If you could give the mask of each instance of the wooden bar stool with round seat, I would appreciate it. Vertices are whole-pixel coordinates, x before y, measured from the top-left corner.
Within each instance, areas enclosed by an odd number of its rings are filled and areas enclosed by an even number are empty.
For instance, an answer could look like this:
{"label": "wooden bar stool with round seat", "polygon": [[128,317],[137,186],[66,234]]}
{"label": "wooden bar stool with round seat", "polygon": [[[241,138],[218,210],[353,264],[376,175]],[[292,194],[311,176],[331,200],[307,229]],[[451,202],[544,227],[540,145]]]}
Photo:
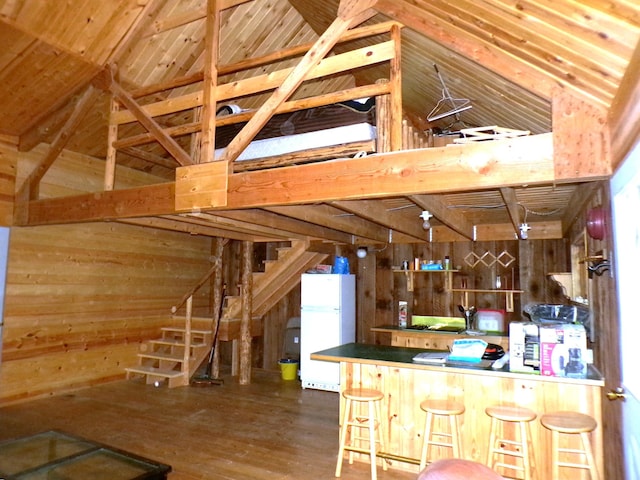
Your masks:
{"label": "wooden bar stool with round seat", "polygon": [[[533,449],[530,422],[536,419],[537,414],[528,408],[508,406],[490,406],[485,409],[485,413],[491,418],[491,423],[487,464],[493,470],[497,466],[521,472],[525,480],[530,480],[532,476],[532,459]],[[505,437],[505,426],[510,423],[517,425],[515,438],[498,438],[498,430],[501,429],[501,437]],[[507,455],[521,461],[522,465],[505,462]],[[498,460],[500,455],[502,455],[502,461]]]}
{"label": "wooden bar stool with round seat", "polygon": [[[598,480],[599,478],[590,442],[589,434],[597,428],[597,423],[595,419],[588,415],[580,413],[568,411],[561,411],[542,415],[540,422],[543,426],[550,430],[552,434],[552,440],[551,444],[552,452],[552,478],[559,478],[559,467],[569,467],[589,470],[590,474],[592,480]],[[582,449],[560,447],[560,434],[565,434],[572,435],[579,434],[582,445]],[[579,463],[560,460],[560,453],[566,454],[565,458],[571,454],[584,456],[586,463]]]}
{"label": "wooden bar stool with round seat", "polygon": [[[426,412],[426,417],[420,461],[420,472],[424,469],[428,460],[429,450],[431,445],[435,445],[452,449],[453,457],[458,458],[461,456],[461,448],[459,427],[458,420],[459,416],[463,414],[465,410],[464,404],[446,399],[427,399],[420,404],[420,408]],[[433,430],[434,417],[448,417],[449,423],[449,432]]]}
{"label": "wooden bar stool with round seat", "polygon": [[[384,394],[379,390],[364,388],[345,389],[342,394],[345,399],[343,418],[340,427],[340,442],[335,476],[340,477],[342,464],[344,460],[344,452],[349,450],[349,463],[353,464],[353,452],[369,454],[371,466],[371,480],[376,480],[377,447],[384,450],[384,442],[382,429],[380,401],[384,398]],[[366,403],[366,412],[356,412],[357,407],[354,403]],[[366,429],[368,435],[355,435],[354,429]],[[365,440],[368,444],[368,448],[362,448],[358,442]],[[387,471],[387,464],[383,459],[383,469]]]}

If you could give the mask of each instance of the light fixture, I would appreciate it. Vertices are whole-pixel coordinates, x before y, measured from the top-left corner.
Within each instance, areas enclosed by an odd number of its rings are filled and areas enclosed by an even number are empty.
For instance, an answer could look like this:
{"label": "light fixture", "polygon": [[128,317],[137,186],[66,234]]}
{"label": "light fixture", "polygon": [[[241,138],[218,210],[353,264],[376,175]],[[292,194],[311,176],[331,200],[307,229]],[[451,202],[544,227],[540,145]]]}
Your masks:
{"label": "light fixture", "polygon": [[366,247],[358,247],[357,252],[357,257],[362,259],[366,257],[368,252]]}
{"label": "light fixture", "polygon": [[522,223],[519,228],[520,230],[520,239],[524,240],[528,239],[528,231],[532,228],[526,223]]}
{"label": "light fixture", "polygon": [[427,210],[423,210],[419,217],[423,219],[423,223],[422,226],[424,230],[428,230],[432,227],[431,226],[429,219],[434,216],[428,211]]}

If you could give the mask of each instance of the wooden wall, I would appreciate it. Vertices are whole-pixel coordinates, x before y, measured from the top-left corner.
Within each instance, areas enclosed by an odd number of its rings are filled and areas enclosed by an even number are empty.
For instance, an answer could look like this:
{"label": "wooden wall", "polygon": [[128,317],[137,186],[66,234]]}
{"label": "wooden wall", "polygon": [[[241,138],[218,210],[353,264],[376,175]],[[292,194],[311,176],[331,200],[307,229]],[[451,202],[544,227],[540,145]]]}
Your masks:
{"label": "wooden wall", "polygon": [[[572,239],[583,235],[586,224],[587,213],[591,208],[602,207],[607,212],[605,237],[601,240],[591,238],[587,236],[587,254],[592,255],[601,252],[611,261],[612,267],[600,275],[593,275],[589,283],[590,304],[595,317],[595,340],[593,344],[595,362],[605,379],[605,385],[603,393],[611,391],[622,385],[619,348],[620,342],[615,277],[612,270],[615,263],[613,256],[613,240],[611,216],[611,201],[608,183],[603,182],[581,214],[576,218],[569,235]],[[621,401],[612,402],[602,398],[602,423],[604,443],[604,458],[619,458],[619,452],[623,450],[621,429],[622,423]],[[623,464],[615,461],[605,461],[605,472],[601,474],[602,478],[611,479],[624,479]]]}
{"label": "wooden wall", "polygon": [[[461,242],[395,245],[370,254],[363,259],[355,259],[358,276],[358,340],[371,343],[388,341],[387,335],[374,333],[369,330],[375,326],[398,324],[398,300],[408,301],[410,315],[424,315],[461,316],[457,306],[463,302],[463,292],[448,292],[445,288],[445,276],[441,274],[418,273],[414,275],[414,289],[411,293],[407,287],[407,280],[404,273],[391,271],[398,268],[404,260],[410,261],[416,258],[438,261],[449,255],[454,269],[460,271],[453,273],[453,289],[461,289],[464,283],[468,289],[490,290],[496,288],[496,277],[500,276],[502,289],[524,290],[521,294],[514,294],[514,311],[506,314],[507,321],[527,319],[522,314],[524,306],[529,303],[563,303],[561,286],[547,277],[547,272],[564,271],[570,266],[565,240],[548,240],[522,241],[515,240],[492,242]],[[506,309],[505,294],[491,293],[469,293],[469,304],[484,309]]]}
{"label": "wooden wall", "polygon": [[17,156],[14,154],[15,148],[9,145],[4,144],[0,138],[0,226],[8,226],[12,224],[13,210],[13,196],[15,189],[16,170],[17,162]]}
{"label": "wooden wall", "polygon": [[[62,392],[124,377],[124,367],[135,363],[135,356],[142,341],[158,337],[160,327],[171,322],[170,309],[201,277],[210,267],[211,240],[207,238],[113,223],[12,228],[11,233],[4,315],[2,359],[0,365],[0,405]],[[41,188],[41,196],[53,196],[66,191],[101,189],[103,163],[84,157],[66,154],[56,162]],[[38,152],[27,155],[1,148],[2,158],[20,158],[20,168],[31,166]],[[204,315],[209,309],[209,292],[206,287],[199,292],[195,302],[195,314]],[[122,185],[134,185],[141,181],[140,173],[119,170],[117,177]],[[18,185],[26,173],[22,169],[18,174]],[[66,174],[72,168],[74,175]]]}

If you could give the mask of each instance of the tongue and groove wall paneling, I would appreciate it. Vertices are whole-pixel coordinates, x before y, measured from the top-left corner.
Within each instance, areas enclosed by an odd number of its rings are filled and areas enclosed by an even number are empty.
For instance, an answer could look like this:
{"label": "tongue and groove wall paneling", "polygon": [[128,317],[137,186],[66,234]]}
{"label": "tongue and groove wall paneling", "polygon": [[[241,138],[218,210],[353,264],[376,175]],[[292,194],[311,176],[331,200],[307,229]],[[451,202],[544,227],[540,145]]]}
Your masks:
{"label": "tongue and groove wall paneling", "polygon": [[[209,238],[109,222],[12,228],[7,276],[2,354],[3,360],[0,372],[0,405],[72,390],[124,377],[124,367],[135,364],[140,342],[159,337],[161,327],[173,322],[169,310],[201,277],[210,267],[211,242]],[[64,151],[44,178],[40,190],[42,198],[101,189],[104,162]],[[39,147],[29,153],[18,153],[10,148],[0,150],[3,156],[14,160],[18,167],[18,184],[33,167],[44,147]],[[138,185],[147,180],[142,173],[119,169],[116,175],[117,184],[124,187]],[[209,309],[209,291],[204,287],[194,299],[194,315],[204,315]]]}
{"label": "tongue and groove wall paneling", "polygon": [[6,148],[2,138],[0,138],[0,225],[7,226],[11,225],[13,221],[13,197],[15,189],[16,164],[17,159],[10,153],[15,150],[13,147]]}
{"label": "tongue and groove wall paneling", "polygon": [[[56,393],[124,377],[124,367],[133,365],[141,342],[159,337],[161,327],[171,323],[170,307],[208,270],[209,239],[113,223],[14,228],[12,232],[6,293],[3,362],[0,378],[0,403]],[[194,300],[196,315],[204,315],[209,302],[207,289],[202,289]]]}

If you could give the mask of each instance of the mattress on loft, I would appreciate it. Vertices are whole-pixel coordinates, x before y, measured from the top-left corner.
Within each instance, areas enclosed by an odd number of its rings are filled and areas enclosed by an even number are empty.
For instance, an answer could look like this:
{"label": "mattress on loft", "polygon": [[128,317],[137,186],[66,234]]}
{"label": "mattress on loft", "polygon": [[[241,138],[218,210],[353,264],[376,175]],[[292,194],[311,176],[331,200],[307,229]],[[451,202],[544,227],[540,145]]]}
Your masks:
{"label": "mattress on loft", "polygon": [[[376,127],[368,123],[360,123],[351,125],[336,127],[317,131],[252,141],[239,156],[236,161],[248,160],[275,156],[319,148],[372,140],[376,138]],[[225,148],[215,149],[215,159],[220,158]]]}

